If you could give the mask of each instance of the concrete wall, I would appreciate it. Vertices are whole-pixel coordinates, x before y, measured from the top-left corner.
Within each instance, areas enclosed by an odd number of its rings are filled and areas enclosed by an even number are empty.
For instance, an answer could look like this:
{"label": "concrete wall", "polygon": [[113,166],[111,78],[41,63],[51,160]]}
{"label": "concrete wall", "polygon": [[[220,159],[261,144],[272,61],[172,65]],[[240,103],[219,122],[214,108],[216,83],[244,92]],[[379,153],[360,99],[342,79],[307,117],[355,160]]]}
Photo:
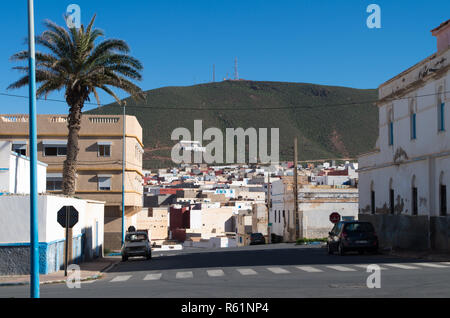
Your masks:
{"label": "concrete wall", "polygon": [[[26,194],[30,192],[30,158],[16,154],[11,151],[12,143],[8,141],[0,141],[0,193],[9,193]],[[46,193],[46,177],[47,165],[41,162],[38,162],[37,175],[37,184],[39,193]]]}
{"label": "concrete wall", "polygon": [[450,252],[449,245],[450,232],[449,223],[450,217],[435,217],[399,215],[373,214],[360,214],[358,219],[371,222],[374,226],[379,239],[380,248],[385,249],[398,249],[421,250],[433,249],[437,251]]}
{"label": "concrete wall", "polygon": [[[97,250],[100,257],[103,241],[103,202],[90,202],[72,198],[44,195],[38,197],[38,215],[40,262],[40,274],[46,274],[60,269],[63,263],[63,256],[65,237],[65,230],[57,221],[57,212],[64,206],[74,206],[79,213],[79,220],[72,230],[72,258],[75,263],[82,261],[84,256],[88,258],[96,256],[90,253],[84,254],[90,250]],[[26,274],[29,269],[29,264],[25,260],[29,255],[29,196],[9,195],[0,197],[0,274]],[[97,220],[99,224],[98,239],[93,234]]]}

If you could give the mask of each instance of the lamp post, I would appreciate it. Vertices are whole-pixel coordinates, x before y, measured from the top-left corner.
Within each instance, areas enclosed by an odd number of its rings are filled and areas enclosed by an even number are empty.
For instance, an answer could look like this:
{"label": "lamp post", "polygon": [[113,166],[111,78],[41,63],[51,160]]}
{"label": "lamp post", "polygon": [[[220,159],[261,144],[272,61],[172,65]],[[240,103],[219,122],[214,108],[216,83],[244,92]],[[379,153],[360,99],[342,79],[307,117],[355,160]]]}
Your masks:
{"label": "lamp post", "polygon": [[126,103],[124,100],[123,105],[123,144],[122,165],[122,237],[121,241],[122,245],[123,246],[125,238],[125,162],[126,158],[125,154],[126,148],[126,110],[125,105],[126,107]]}
{"label": "lamp post", "polygon": [[30,298],[40,298],[39,281],[39,247],[38,224],[38,201],[37,178],[37,136],[36,113],[36,85],[35,62],[35,46],[34,23],[34,5],[33,0],[28,0],[28,27],[29,49],[29,120],[30,168]]}

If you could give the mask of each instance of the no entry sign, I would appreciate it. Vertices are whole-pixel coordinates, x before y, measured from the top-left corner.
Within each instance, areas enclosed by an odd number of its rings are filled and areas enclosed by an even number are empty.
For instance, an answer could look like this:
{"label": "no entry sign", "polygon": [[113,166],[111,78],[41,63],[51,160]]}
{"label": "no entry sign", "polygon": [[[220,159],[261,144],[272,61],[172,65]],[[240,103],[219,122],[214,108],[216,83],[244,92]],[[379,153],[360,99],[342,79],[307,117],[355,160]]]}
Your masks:
{"label": "no entry sign", "polygon": [[335,212],[334,212],[330,214],[330,220],[332,223],[336,223],[340,221],[341,217],[339,213]]}

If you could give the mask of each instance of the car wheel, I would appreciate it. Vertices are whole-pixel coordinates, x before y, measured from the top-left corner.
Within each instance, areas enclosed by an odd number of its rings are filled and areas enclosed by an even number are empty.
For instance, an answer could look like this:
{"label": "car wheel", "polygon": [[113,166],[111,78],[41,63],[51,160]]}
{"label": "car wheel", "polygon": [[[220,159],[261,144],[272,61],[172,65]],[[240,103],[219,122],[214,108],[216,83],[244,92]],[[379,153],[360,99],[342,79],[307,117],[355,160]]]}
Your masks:
{"label": "car wheel", "polygon": [[330,244],[328,242],[327,245],[327,251],[329,255],[333,254],[333,251]]}
{"label": "car wheel", "polygon": [[128,260],[128,256],[123,255],[122,258],[123,263],[124,262]]}
{"label": "car wheel", "polygon": [[339,255],[344,256],[345,254],[345,250],[342,244],[343,243],[339,243],[338,250]]}

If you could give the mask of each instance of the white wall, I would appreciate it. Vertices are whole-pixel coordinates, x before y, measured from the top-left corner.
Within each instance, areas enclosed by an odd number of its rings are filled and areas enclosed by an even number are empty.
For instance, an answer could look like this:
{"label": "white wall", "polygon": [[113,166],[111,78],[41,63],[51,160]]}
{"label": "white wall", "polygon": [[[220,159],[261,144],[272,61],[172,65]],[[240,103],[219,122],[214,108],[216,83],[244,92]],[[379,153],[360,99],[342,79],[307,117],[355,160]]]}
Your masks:
{"label": "white wall", "polygon": [[[39,242],[50,242],[65,239],[65,230],[57,221],[57,214],[60,209],[65,206],[74,206],[79,213],[79,222],[73,227],[72,232],[74,237],[80,235],[85,228],[91,226],[94,220],[98,220],[101,224],[99,236],[103,242],[103,225],[104,203],[96,203],[96,207],[88,207],[87,201],[59,196],[40,195],[38,198],[38,212]],[[0,196],[0,243],[28,243],[30,240],[30,217],[29,213],[30,200],[30,196],[14,195],[8,195],[4,196]]]}
{"label": "white wall", "polygon": [[[11,149],[11,142],[7,141],[0,141],[0,193],[5,193],[30,194],[30,161],[28,157],[22,156],[12,152]],[[47,165],[41,162],[38,162],[37,169],[37,179],[38,193],[46,193],[46,177]]]}

